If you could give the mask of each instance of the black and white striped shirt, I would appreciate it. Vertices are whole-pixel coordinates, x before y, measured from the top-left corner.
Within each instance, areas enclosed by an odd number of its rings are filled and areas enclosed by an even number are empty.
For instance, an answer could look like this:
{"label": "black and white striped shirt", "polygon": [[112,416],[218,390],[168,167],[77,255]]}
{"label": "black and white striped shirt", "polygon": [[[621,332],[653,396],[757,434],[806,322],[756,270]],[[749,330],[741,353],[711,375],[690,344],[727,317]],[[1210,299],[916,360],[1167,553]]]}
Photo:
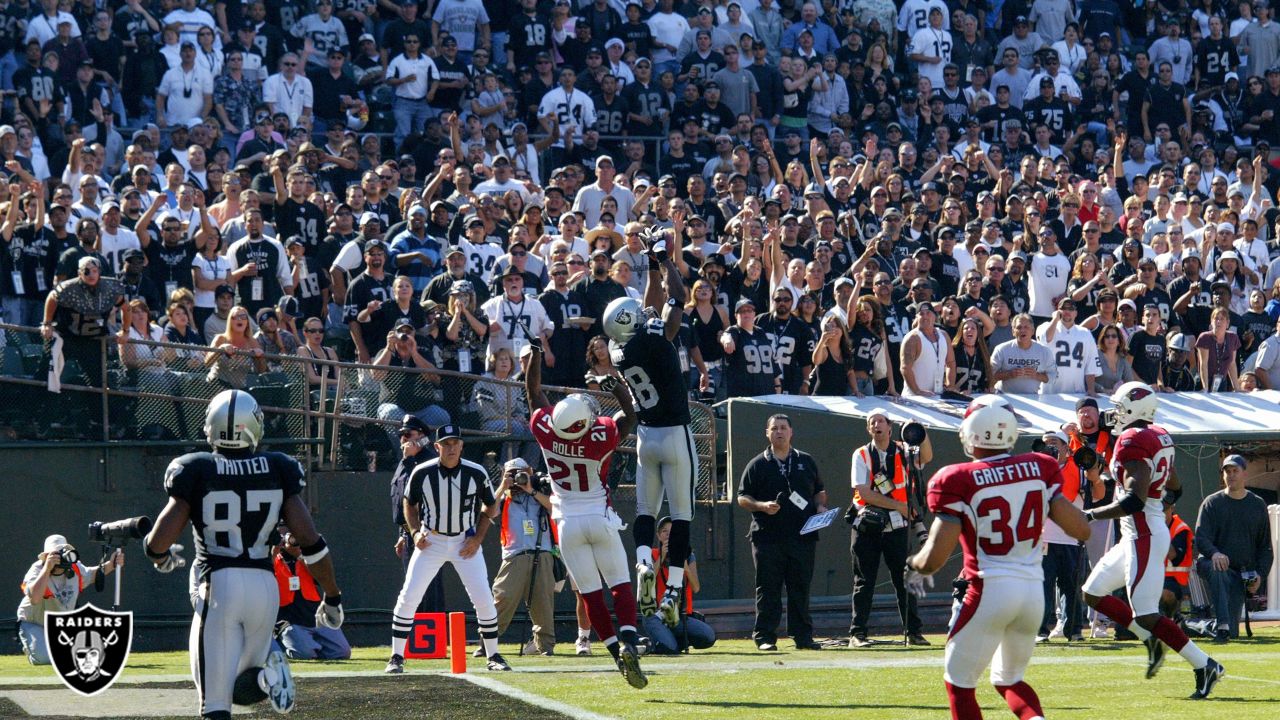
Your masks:
{"label": "black and white striped shirt", "polygon": [[412,472],[408,485],[407,500],[421,508],[421,526],[432,532],[452,536],[458,535],[474,529],[484,506],[494,504],[495,500],[486,470],[479,464],[463,459],[457,467],[443,468],[438,458],[418,465]]}

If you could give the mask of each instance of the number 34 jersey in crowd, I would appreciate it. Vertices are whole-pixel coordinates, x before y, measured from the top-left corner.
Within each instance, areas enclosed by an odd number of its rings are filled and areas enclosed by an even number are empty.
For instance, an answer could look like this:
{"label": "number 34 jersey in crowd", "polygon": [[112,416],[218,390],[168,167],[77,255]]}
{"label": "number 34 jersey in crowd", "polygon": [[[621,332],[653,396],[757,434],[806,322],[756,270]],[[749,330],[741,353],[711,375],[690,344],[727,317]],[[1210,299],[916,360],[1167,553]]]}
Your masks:
{"label": "number 34 jersey in crowd", "polygon": [[1111,466],[1112,476],[1116,478],[1118,488],[1127,487],[1128,475],[1123,466],[1127,462],[1141,462],[1148,466],[1151,477],[1142,512],[1120,517],[1121,535],[1134,538],[1150,535],[1157,529],[1167,533],[1161,501],[1165,484],[1171,473],[1175,457],[1174,441],[1168,432],[1160,427],[1152,425],[1147,427],[1126,429],[1118,436]]}
{"label": "number 34 jersey in crowd", "polygon": [[688,425],[691,417],[688,407],[687,387],[676,348],[665,336],[662,320],[651,319],[623,345],[610,341],[611,356],[613,363],[628,383],[634,397],[640,424],[651,427],[668,427]]}
{"label": "number 34 jersey in crowd", "polygon": [[620,440],[617,425],[611,416],[599,416],[584,435],[574,440],[566,440],[555,434],[551,424],[551,407],[536,409],[530,420],[531,431],[542,452],[551,478],[553,519],[590,514],[604,515],[609,505],[609,495],[607,481],[610,459]]}
{"label": "number 34 jersey in crowd", "polygon": [[960,541],[964,554],[964,575],[967,579],[991,577],[1014,577],[1042,581],[1042,532],[1050,503],[1061,491],[1063,478],[1056,460],[1040,453],[1027,453],[1013,456],[1000,455],[976,461],[952,465],[942,469],[930,480],[928,488],[928,507],[936,514],[958,520],[963,525]]}
{"label": "number 34 jersey in crowd", "polygon": [[272,571],[271,535],[278,522],[284,500],[299,493],[305,485],[303,468],[297,460],[280,452],[237,453],[232,455],[208,452],[195,452],[176,458],[167,468],[164,481],[166,493],[171,497],[185,501],[189,505],[195,546],[198,577],[203,580],[212,571],[228,567],[248,567]]}

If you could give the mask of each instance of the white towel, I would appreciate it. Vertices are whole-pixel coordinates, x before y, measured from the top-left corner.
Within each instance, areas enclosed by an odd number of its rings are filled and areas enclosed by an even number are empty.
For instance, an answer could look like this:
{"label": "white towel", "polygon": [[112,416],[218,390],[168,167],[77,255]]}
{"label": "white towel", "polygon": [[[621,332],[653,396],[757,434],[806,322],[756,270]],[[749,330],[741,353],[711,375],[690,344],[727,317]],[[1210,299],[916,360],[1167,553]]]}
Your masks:
{"label": "white towel", "polygon": [[57,393],[61,393],[61,384],[60,379],[65,363],[65,359],[63,355],[63,340],[57,332],[53,332],[52,345],[50,349],[51,357],[47,382],[47,388],[50,392]]}

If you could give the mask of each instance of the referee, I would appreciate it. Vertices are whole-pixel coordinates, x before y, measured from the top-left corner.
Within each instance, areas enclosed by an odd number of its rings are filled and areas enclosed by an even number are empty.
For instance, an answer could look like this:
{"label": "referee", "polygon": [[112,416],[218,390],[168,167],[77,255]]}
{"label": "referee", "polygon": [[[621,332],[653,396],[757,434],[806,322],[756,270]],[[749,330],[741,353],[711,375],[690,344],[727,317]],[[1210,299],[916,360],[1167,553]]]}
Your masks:
{"label": "referee", "polygon": [[462,458],[463,443],[458,426],[446,423],[436,431],[435,447],[439,457],[419,465],[411,472],[404,502],[404,513],[415,547],[393,613],[392,654],[384,672],[394,674],[403,673],[404,651],[412,627],[414,612],[428,586],[445,563],[452,564],[474,605],[479,632],[490,671],[510,671],[510,667],[498,651],[498,616],[480,546],[498,510],[485,468]]}
{"label": "referee", "polygon": [[756,580],[756,618],[751,637],[760,651],[776,651],[777,626],[781,618],[781,594],[785,584],[787,597],[788,629],[798,649],[820,650],[821,646],[814,642],[809,605],[810,587],[814,566],[817,532],[801,536],[800,531],[810,516],[825,510],[826,495],[814,457],[791,447],[792,429],[788,416],[779,414],[768,418],[766,431],[770,446],[749,462],[740,479],[738,505],[752,512],[750,535]]}

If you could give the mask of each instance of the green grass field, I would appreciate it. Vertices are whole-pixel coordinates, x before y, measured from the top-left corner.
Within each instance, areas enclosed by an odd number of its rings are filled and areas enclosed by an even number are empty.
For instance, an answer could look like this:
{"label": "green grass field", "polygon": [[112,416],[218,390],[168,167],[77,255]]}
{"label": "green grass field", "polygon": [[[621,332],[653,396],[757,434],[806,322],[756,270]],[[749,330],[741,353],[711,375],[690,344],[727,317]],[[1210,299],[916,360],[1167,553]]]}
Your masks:
{"label": "green grass field", "polygon": [[[404,677],[381,676],[386,648],[359,648],[348,662],[292,663],[300,692],[295,717],[308,718],[521,718],[723,718],[737,720],[761,718],[863,718],[879,720],[947,717],[946,700],[941,679],[942,637],[931,635],[933,648],[876,647],[859,650],[792,651],[783,645],[778,653],[760,653],[746,640],[722,641],[710,650],[679,657],[648,657],[642,662],[651,679],[647,690],[634,691],[622,680],[597,642],[595,657],[518,658],[515,646],[502,648],[516,672],[490,674],[469,657],[473,683],[448,677],[446,661],[409,661]],[[1185,662],[1172,653],[1157,679],[1144,680],[1145,652],[1140,644],[1096,641],[1074,644],[1056,642],[1037,648],[1027,679],[1038,691],[1048,718],[1156,718],[1163,720],[1275,718],[1280,710],[1280,628],[1260,629],[1254,639],[1205,648],[1226,666],[1228,675],[1208,702],[1187,701],[1194,677]],[[135,653],[121,679],[104,697],[117,693],[120,716],[183,716],[185,709],[173,705],[173,695],[189,690],[187,653]],[[52,694],[63,699],[61,714],[79,702],[56,681],[49,668],[32,668],[15,656],[0,657],[0,717],[27,717],[23,699]],[[1002,700],[986,685],[977,693],[988,718],[1011,717]],[[254,715],[271,715],[259,706]]]}

